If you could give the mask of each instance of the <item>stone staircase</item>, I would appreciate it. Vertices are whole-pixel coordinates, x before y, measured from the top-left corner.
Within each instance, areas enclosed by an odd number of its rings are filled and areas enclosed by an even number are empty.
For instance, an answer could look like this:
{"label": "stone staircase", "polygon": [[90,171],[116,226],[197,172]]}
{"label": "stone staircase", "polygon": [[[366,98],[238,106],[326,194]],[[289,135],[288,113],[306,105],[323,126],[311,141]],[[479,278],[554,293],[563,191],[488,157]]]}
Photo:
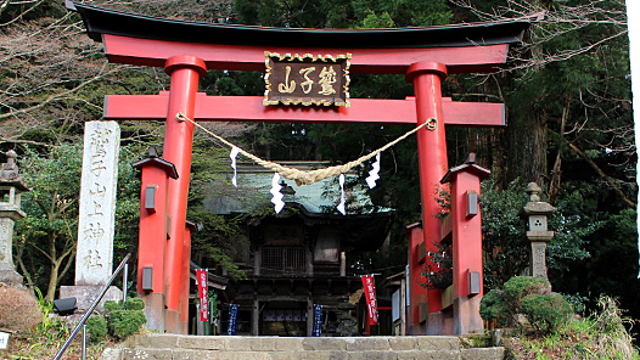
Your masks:
{"label": "stone staircase", "polygon": [[504,356],[504,348],[463,348],[460,338],[451,336],[387,337],[378,336],[372,337],[322,338],[302,337],[245,337],[213,336],[190,336],[166,334],[135,335],[120,347],[105,349],[101,360],[502,360]]}

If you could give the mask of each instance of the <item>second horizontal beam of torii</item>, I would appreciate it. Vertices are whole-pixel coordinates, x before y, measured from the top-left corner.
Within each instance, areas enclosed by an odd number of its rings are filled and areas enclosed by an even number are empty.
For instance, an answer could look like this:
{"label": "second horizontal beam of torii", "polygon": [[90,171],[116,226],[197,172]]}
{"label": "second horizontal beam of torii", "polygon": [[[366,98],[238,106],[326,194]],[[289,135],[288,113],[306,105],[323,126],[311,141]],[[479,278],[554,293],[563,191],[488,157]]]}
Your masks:
{"label": "second horizontal beam of torii", "polygon": [[[284,122],[353,123],[389,125],[417,124],[415,98],[411,97],[404,100],[362,99],[351,99],[351,108],[342,107],[264,106],[262,96],[208,96],[200,92],[196,98],[195,111],[195,119],[201,121]],[[106,95],[104,118],[111,120],[166,120],[167,115],[169,92],[162,92],[158,95]],[[457,102],[447,98],[443,98],[444,121],[446,125],[480,127],[505,126],[504,104],[498,103]]]}

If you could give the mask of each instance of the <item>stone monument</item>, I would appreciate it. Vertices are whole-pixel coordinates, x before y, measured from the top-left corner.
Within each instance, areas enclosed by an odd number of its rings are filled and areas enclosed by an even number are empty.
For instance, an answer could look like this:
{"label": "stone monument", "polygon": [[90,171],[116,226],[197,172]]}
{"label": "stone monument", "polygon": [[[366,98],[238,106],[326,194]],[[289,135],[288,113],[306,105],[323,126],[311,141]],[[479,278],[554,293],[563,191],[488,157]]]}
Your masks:
{"label": "stone monument", "polygon": [[[75,286],[62,286],[60,292],[60,298],[76,297],[79,311],[87,310],[111,276],[113,269],[113,245],[118,165],[118,155],[120,139],[120,127],[115,121],[92,121],[85,123],[84,148],[80,196],[80,205],[78,229],[78,240],[76,256]],[[118,300],[122,299],[122,291],[112,286],[105,296],[104,300]]]}
{"label": "stone monument", "polygon": [[21,201],[21,193],[29,190],[19,173],[16,161],[17,155],[12,149],[6,153],[7,158],[7,162],[1,165],[0,174],[0,283],[4,283],[10,286],[17,286],[22,285],[23,278],[15,271],[15,267],[12,256],[12,245],[13,233],[15,221],[25,217],[25,213],[20,209]]}
{"label": "stone monument", "polygon": [[555,236],[555,231],[548,231],[548,216],[554,213],[557,209],[548,203],[541,201],[538,195],[542,190],[535,182],[530,182],[527,187],[526,192],[529,196],[529,201],[522,209],[521,214],[528,218],[528,230],[525,234],[531,243],[530,268],[530,276],[537,277],[548,280],[546,261],[546,250],[548,242]]}

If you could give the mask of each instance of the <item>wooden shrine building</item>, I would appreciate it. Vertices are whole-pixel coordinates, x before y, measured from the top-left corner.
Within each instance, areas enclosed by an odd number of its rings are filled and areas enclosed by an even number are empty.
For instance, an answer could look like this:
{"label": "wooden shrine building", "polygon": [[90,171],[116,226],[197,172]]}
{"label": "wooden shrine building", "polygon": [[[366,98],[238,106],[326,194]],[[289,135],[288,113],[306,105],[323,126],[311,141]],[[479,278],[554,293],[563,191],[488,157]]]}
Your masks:
{"label": "wooden shrine building", "polygon": [[[238,255],[235,262],[247,275],[247,280],[230,281],[226,289],[226,298],[232,303],[238,305],[237,334],[282,336],[311,336],[313,317],[313,305],[323,305],[323,336],[337,335],[340,325],[338,304],[346,304],[351,296],[363,287],[356,264],[363,253],[380,249],[387,237],[393,214],[390,208],[374,207],[362,186],[350,187],[347,193],[347,215],[343,216],[335,208],[340,196],[337,182],[334,177],[308,186],[298,186],[291,180],[282,180],[285,207],[278,215],[251,216],[244,226],[245,238],[235,240]],[[213,194],[203,202],[212,213],[231,216],[254,213],[257,207],[272,207],[268,194],[273,173],[253,164],[238,164],[238,191],[223,197]],[[284,162],[299,169],[326,168],[328,162]],[[221,327],[223,334],[227,326],[227,311],[223,311]],[[347,174],[348,179],[356,178],[357,174]]]}

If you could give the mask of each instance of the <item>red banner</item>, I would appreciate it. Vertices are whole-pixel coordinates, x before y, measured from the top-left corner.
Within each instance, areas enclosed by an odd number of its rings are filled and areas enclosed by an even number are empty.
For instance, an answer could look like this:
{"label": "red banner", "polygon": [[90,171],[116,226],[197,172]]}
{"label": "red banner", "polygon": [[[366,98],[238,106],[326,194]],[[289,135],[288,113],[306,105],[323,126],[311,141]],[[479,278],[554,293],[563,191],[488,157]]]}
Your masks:
{"label": "red banner", "polygon": [[203,269],[201,270],[196,270],[196,281],[198,289],[198,293],[200,302],[200,321],[208,321],[208,295],[207,274],[207,270]]}
{"label": "red banner", "polygon": [[376,298],[374,280],[372,275],[368,275],[361,277],[363,283],[364,293],[366,298],[369,320],[369,325],[378,325],[378,315]]}

